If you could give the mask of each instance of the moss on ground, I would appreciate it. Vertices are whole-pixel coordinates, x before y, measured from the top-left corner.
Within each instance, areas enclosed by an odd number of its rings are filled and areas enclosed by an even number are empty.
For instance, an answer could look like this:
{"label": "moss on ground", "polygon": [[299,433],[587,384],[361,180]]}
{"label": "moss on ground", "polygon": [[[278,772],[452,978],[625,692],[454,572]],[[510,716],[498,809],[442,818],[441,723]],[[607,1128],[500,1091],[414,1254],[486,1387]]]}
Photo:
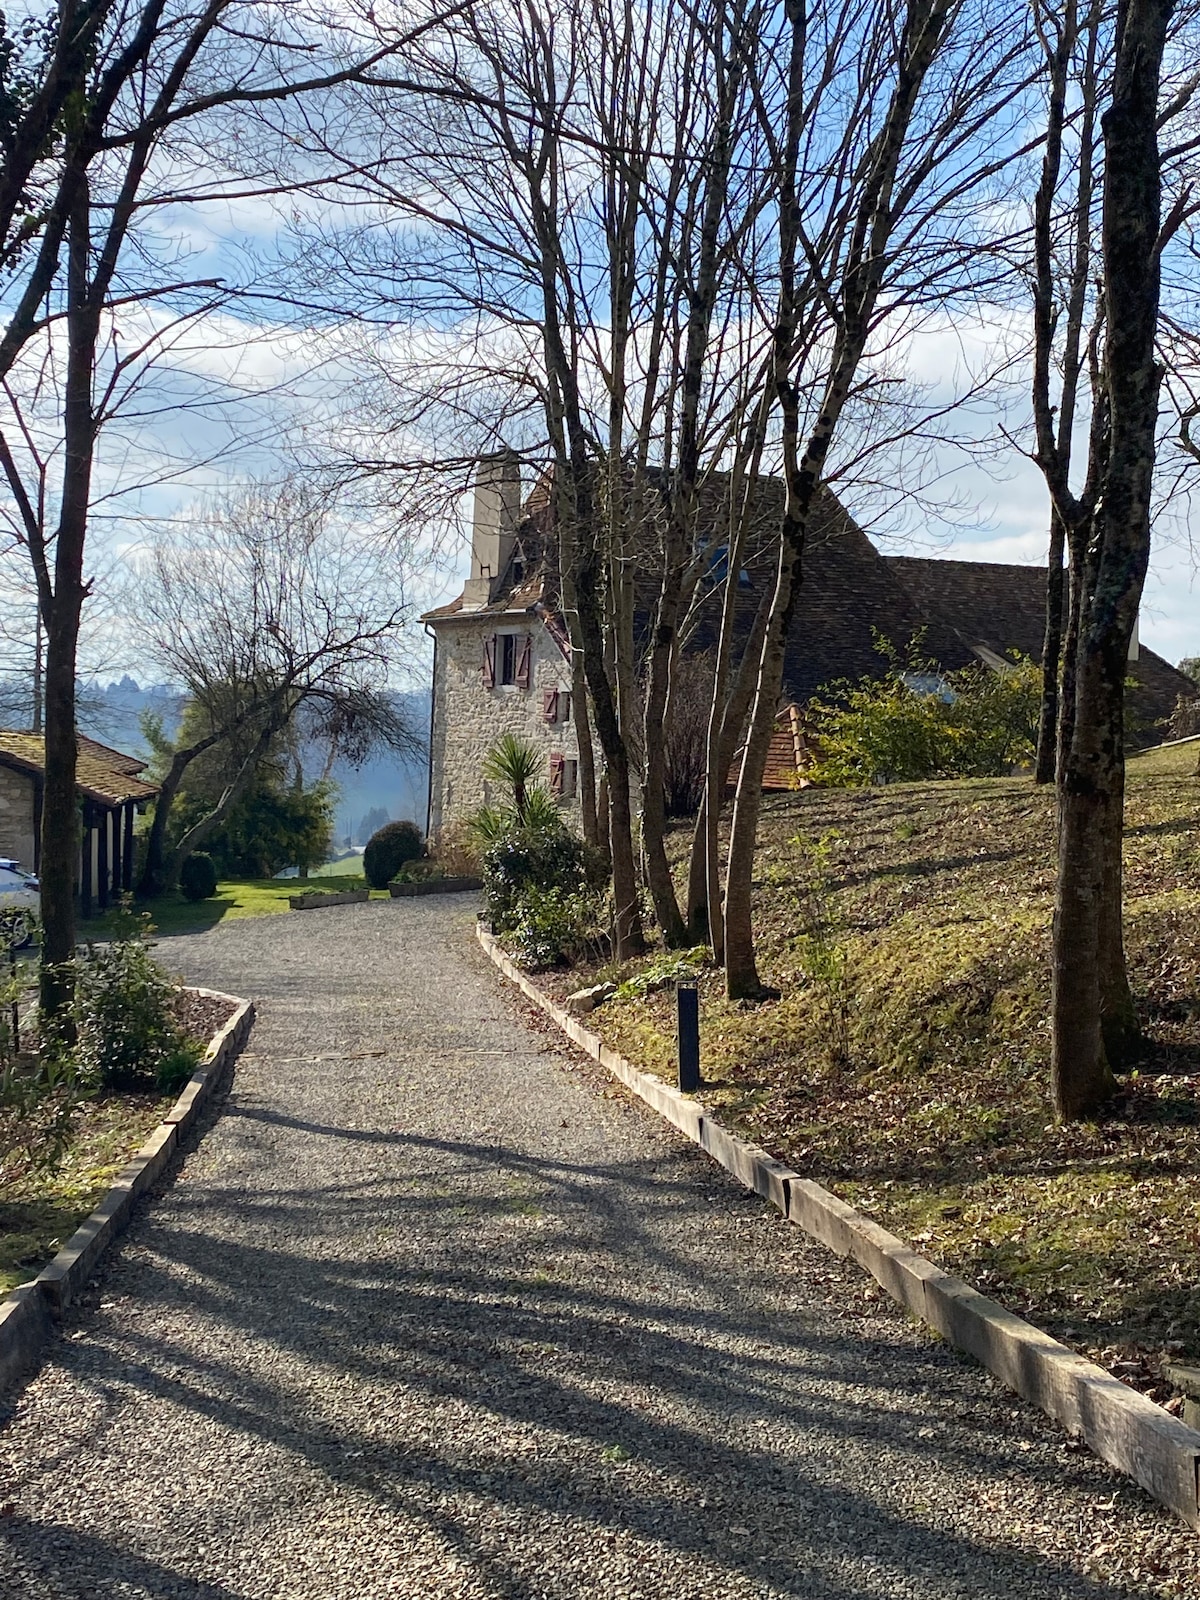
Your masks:
{"label": "moss on ground", "polygon": [[163,1116],[173,1096],[112,1095],[84,1106],[70,1145],[60,1165],[52,1169],[27,1173],[6,1184],[0,1202],[0,1294],[35,1276],[98,1203],[122,1167],[146,1141]]}
{"label": "moss on ground", "polygon": [[[1099,1122],[1068,1128],[1053,1124],[1048,1099],[1048,1009],[1053,797],[1025,780],[945,782],[856,791],[809,791],[765,801],[756,868],[755,905],[761,976],[783,994],[767,1005],[730,1004],[713,968],[700,978],[703,1069],[709,1098],[731,1125],[846,1197],[936,1259],[1081,1349],[1136,1368],[1150,1391],[1163,1350],[1200,1358],[1200,779],[1195,774],[1199,746],[1185,745],[1130,761],[1126,845],[1127,941],[1131,978],[1145,1027],[1144,1052]],[[663,992],[617,997],[594,1014],[594,1024],[612,1046],[659,1073],[674,1071],[673,997]],[[560,991],[583,980],[574,974],[555,979]],[[688,835],[674,840],[681,866]]]}

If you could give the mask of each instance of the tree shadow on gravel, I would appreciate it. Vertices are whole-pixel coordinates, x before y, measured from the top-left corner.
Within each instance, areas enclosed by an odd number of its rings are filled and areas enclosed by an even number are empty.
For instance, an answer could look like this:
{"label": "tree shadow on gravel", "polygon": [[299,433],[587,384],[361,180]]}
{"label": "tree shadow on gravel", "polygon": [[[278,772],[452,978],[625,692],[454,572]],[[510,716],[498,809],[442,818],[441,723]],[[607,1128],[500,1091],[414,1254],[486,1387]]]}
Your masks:
{"label": "tree shadow on gravel", "polygon": [[0,1578],[0,1595],[25,1596],[29,1600],[105,1600],[117,1591],[112,1585],[120,1583],[119,1593],[130,1600],[232,1600],[244,1600],[242,1595],[224,1585],[189,1576],[76,1527],[56,1523],[51,1527],[11,1513],[0,1522],[0,1548],[8,1549],[10,1560]]}
{"label": "tree shadow on gravel", "polygon": [[[186,1214],[144,1220],[135,1272],[140,1316],[126,1326],[120,1308],[93,1314],[85,1340],[64,1345],[59,1355],[135,1442],[147,1412],[187,1413],[298,1459],[328,1495],[345,1495],[453,1554],[505,1600],[601,1593],[552,1570],[563,1541],[612,1551],[615,1538],[634,1542],[640,1563],[660,1559],[689,1594],[744,1592],[819,1600],[873,1600],[894,1592],[951,1597],[1113,1600],[1128,1592],[1082,1576],[1071,1563],[949,1525],[977,1499],[1007,1520],[1014,1483],[1034,1500],[1112,1491],[1112,1479],[1090,1458],[1029,1452],[1029,1411],[980,1382],[955,1358],[904,1333],[848,1327],[845,1307],[823,1305],[808,1247],[794,1286],[781,1250],[766,1273],[729,1247],[744,1226],[771,1227],[758,1203],[705,1177],[682,1209],[687,1181],[665,1181],[651,1160],[592,1165],[405,1133],[391,1139],[406,1166],[336,1183],[259,1192],[209,1187]],[[1130,1485],[1115,1494],[1125,1515],[1143,1513],[1148,1502]],[[225,1591],[166,1587],[150,1593],[222,1600]],[[21,1555],[37,1571],[33,1531],[13,1530]],[[235,1480],[212,1490],[234,1507],[249,1489]],[[125,1551],[112,1550],[112,1573],[127,1574]]]}

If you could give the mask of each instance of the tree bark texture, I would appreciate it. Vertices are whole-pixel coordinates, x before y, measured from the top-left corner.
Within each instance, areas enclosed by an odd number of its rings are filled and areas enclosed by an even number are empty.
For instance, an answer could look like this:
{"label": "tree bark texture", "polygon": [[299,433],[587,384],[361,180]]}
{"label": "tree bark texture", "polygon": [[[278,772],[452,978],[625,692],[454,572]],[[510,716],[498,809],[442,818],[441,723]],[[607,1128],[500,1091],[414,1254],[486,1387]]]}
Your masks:
{"label": "tree bark texture", "polygon": [[1059,875],[1055,910],[1052,1001],[1052,1088],[1056,1112],[1063,1119],[1086,1117],[1100,1106],[1112,1083],[1103,1034],[1127,1033],[1123,953],[1119,948],[1121,877],[1119,853],[1124,789],[1123,716],[1127,657],[1149,557],[1151,501],[1161,371],[1155,358],[1160,286],[1160,170],[1157,123],[1162,61],[1172,0],[1123,0],[1118,13],[1113,97],[1103,120],[1106,161],[1102,235],[1104,266],[1105,344],[1102,370],[1106,421],[1101,485],[1093,527],[1095,579],[1085,585],[1076,661],[1074,727],[1059,783]]}
{"label": "tree bark texture", "polygon": [[1059,709],[1059,683],[1062,660],[1063,606],[1065,590],[1064,548],[1065,530],[1057,511],[1052,511],[1048,559],[1045,624],[1041,668],[1042,684],[1035,768],[1035,784],[1045,785],[1053,782],[1056,776]]}
{"label": "tree bark texture", "polygon": [[92,397],[93,361],[100,320],[99,305],[89,291],[90,219],[86,180],[81,180],[71,215],[68,237],[67,363],[63,420],[64,458],[63,481],[54,556],[54,592],[46,623],[45,722],[45,775],[41,829],[40,882],[43,935],[40,974],[40,1005],[44,1018],[60,1025],[73,996],[72,963],[75,953],[74,877],[80,839],[76,778],[75,674],[80,615],[84,597],[83,566],[96,427]]}

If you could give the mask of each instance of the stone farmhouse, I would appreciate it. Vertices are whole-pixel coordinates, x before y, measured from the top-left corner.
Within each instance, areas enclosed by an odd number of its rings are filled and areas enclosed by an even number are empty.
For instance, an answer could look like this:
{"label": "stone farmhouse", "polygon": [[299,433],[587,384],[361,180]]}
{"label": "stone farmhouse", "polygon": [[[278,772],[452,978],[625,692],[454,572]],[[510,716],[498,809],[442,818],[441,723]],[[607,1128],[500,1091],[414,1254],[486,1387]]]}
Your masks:
{"label": "stone farmhouse", "polygon": [[[145,762],[78,734],[77,787],[81,821],[80,849],[76,877],[82,915],[91,916],[94,905],[102,910],[132,887],[134,859],[134,818],[159,790],[140,776]],[[40,871],[41,808],[44,783],[44,739],[39,733],[0,730],[0,855],[16,860],[26,871]]]}
{"label": "stone farmhouse", "polygon": [[[503,454],[481,461],[475,482],[470,575],[460,596],[422,618],[434,640],[428,829],[433,834],[492,798],[481,770],[487,752],[501,734],[511,731],[544,752],[544,781],[570,816],[577,815],[577,750],[569,636],[556,604],[552,541],[546,538],[551,499],[544,481],[523,502],[517,458]],[[918,634],[922,656],[947,673],[979,662],[1000,671],[1016,652],[1039,661],[1042,647],[1046,570],[1035,566],[882,556],[833,495],[826,493],[814,517],[807,546],[804,581],[789,639],[782,704],[765,780],[769,788],[795,788],[805,761],[801,707],[819,691],[840,680],[883,674],[886,665],[877,648],[880,637],[903,649]],[[1130,653],[1132,743],[1156,743],[1178,700],[1196,696],[1193,681],[1135,640]],[[737,577],[746,625],[771,574],[771,560],[750,557]],[[702,649],[715,641],[719,597],[695,627],[688,648]],[[715,598],[727,576],[718,546],[709,590]],[[768,519],[781,486],[766,479],[764,502]]]}

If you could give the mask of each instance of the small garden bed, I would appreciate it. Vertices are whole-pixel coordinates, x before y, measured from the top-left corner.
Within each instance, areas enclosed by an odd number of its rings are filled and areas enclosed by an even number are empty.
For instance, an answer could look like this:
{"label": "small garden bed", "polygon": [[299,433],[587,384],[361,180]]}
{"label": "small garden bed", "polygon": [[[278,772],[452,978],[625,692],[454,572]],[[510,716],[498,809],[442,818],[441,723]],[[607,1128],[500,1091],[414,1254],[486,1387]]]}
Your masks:
{"label": "small garden bed", "polygon": [[143,1145],[169,1109],[188,1074],[234,1009],[230,1002],[180,987],[167,1000],[167,1024],[182,1047],[174,1052],[172,1081],[131,1087],[95,1087],[73,1099],[56,1160],[9,1145],[5,1156],[0,1204],[0,1295],[35,1276],[98,1203],[121,1169]]}
{"label": "small garden bed", "polygon": [[[777,1002],[756,1006],[726,1002],[719,972],[698,962],[705,1099],[727,1124],[872,1215],[940,1263],[1160,1400],[1171,1392],[1158,1378],[1162,1360],[1200,1358],[1200,859],[1195,746],[1130,763],[1127,860],[1128,952],[1146,1037],[1144,1054],[1099,1122],[1066,1128],[1053,1125],[1048,1100],[1048,939],[1052,889],[1052,796],[1017,780],[902,785],[881,790],[811,791],[766,802],[755,875],[762,977],[783,992]],[[669,1078],[675,1070],[673,993],[653,982],[680,957],[659,952],[618,971],[597,966],[544,973],[538,981],[559,998],[602,977],[624,985],[587,1023],[633,1062]]]}

